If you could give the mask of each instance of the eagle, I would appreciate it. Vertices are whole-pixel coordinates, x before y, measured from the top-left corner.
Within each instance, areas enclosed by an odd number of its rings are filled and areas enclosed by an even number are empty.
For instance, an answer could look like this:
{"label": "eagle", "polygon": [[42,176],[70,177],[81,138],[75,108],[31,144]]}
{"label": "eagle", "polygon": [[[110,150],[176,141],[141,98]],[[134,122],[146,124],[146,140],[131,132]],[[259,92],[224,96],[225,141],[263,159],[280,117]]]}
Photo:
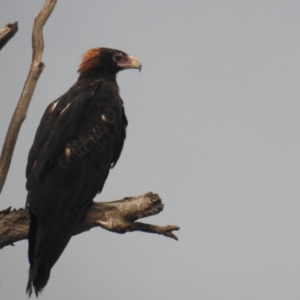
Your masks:
{"label": "eagle", "polygon": [[28,156],[28,161],[26,169],[26,188],[28,192],[26,202],[30,214],[29,243],[28,255],[30,264],[29,273],[29,278],[26,292],[31,296],[33,289],[37,297],[46,285],[49,279],[51,269],[57,261],[67,245],[76,226],[79,222],[95,196],[102,191],[105,182],[111,168],[115,166],[121,154],[126,134],[127,121],[116,78],[118,72],[125,69],[142,69],[140,60],[121,51],[102,47],[90,49],[84,54],[78,71],[79,75],[77,82],[64,94],[47,107],[41,120]]}

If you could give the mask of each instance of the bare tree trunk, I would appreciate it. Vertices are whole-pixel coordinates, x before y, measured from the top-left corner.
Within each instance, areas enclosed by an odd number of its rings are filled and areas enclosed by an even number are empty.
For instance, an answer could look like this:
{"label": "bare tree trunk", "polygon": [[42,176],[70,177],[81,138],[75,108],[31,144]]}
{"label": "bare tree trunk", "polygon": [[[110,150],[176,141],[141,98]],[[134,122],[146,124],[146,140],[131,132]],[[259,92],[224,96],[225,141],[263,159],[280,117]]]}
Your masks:
{"label": "bare tree trunk", "polygon": [[[134,197],[127,197],[121,200],[109,202],[94,202],[90,205],[81,221],[77,226],[75,230],[74,235],[90,230],[91,228],[99,226],[107,230],[118,233],[123,233],[137,231],[160,234],[177,240],[176,235],[171,231],[179,230],[179,226],[171,225],[161,227],[156,225],[152,225],[138,222],[134,222],[139,219],[160,213],[164,207],[158,195],[150,192],[143,195]],[[24,209],[12,210],[9,208],[0,212],[0,249],[21,240],[27,239],[30,219],[28,210]]]}
{"label": "bare tree trunk", "polygon": [[41,61],[44,47],[43,32],[42,33],[43,27],[55,7],[57,0],[46,0],[45,4],[35,19],[32,37],[32,43],[33,51],[31,67],[20,98],[10,123],[2,150],[0,161],[0,192],[1,194],[8,173],[14,149],[21,126],[26,117],[28,108],[34,91],[39,77],[44,68],[44,63]]}

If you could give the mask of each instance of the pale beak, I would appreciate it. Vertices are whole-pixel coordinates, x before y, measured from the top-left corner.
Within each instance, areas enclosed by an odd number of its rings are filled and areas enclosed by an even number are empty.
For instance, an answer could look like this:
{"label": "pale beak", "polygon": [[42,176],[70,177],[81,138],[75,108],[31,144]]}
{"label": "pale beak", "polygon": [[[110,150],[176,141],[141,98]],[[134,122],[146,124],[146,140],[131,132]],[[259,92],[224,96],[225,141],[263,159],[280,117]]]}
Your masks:
{"label": "pale beak", "polygon": [[127,56],[126,59],[123,59],[117,63],[118,66],[124,69],[131,69],[129,68],[135,69],[139,69],[140,72],[142,68],[142,66],[141,61],[138,59],[132,56]]}

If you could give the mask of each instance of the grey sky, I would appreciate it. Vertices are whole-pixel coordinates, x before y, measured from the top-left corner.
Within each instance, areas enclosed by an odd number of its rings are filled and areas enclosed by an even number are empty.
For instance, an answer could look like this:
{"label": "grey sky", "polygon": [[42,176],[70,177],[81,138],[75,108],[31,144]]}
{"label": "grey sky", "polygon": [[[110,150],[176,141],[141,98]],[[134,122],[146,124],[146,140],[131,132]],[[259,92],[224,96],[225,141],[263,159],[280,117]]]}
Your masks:
{"label": "grey sky", "polygon": [[[117,48],[137,57],[144,63],[142,72],[124,71],[117,77],[129,122],[128,135],[121,158],[109,177],[103,192],[95,199],[107,201],[151,191],[158,192],[166,206],[162,214],[144,221],[161,225],[174,224],[181,226],[178,242],[154,235],[139,233],[117,235],[97,228],[73,238],[52,271],[50,280],[40,299],[84,299],[177,300],[181,299],[228,300],[291,300],[300,298],[300,184],[299,100],[300,90],[300,1],[294,1],[98,1],[77,1],[65,0],[58,3],[44,30],[45,48],[43,60],[47,66],[41,76],[19,138],[8,178],[0,200],[0,209],[24,206],[26,196],[25,185],[25,170],[28,152],[41,117],[47,104],[65,92],[77,79],[76,73],[81,56],[87,49],[96,46]],[[0,143],[2,144],[9,121],[22,89],[31,60],[31,32],[34,19],[44,1],[2,0],[0,6],[0,23],[19,21],[19,32],[0,53],[0,100]],[[28,271],[27,241],[0,250],[0,299],[27,299],[25,292]]]}

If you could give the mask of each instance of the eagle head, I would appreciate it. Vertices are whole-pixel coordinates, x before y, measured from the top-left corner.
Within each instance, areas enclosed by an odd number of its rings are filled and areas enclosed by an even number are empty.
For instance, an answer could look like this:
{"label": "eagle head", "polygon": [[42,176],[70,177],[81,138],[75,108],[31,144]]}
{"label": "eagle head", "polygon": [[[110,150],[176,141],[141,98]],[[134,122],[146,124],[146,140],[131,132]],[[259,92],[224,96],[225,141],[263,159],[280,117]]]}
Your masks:
{"label": "eagle head", "polygon": [[142,65],[139,59],[129,55],[124,52],[119,50],[106,48],[102,47],[103,48],[93,48],[87,51],[83,56],[78,72],[82,75],[87,73],[91,71],[96,71],[103,72],[108,71],[115,74],[120,71],[126,69],[139,69],[141,72]]}

